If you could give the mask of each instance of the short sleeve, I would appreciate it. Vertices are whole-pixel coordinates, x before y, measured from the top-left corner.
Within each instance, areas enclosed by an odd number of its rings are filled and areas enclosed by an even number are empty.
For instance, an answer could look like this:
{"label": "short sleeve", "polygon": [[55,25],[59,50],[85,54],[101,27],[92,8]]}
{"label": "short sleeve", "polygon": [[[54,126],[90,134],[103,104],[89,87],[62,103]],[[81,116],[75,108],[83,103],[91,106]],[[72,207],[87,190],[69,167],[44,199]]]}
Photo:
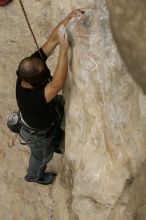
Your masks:
{"label": "short sleeve", "polygon": [[47,57],[42,48],[41,48],[35,52],[30,56],[33,57],[38,57],[36,58],[43,59],[41,60],[46,62],[47,58]]}

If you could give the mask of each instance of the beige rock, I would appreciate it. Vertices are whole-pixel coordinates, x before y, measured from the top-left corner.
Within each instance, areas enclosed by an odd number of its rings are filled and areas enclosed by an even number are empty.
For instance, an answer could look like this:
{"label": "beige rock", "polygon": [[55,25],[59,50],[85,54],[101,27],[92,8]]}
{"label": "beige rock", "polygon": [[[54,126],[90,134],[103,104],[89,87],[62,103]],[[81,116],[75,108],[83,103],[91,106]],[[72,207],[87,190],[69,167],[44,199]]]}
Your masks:
{"label": "beige rock", "polygon": [[[142,120],[146,117],[141,113],[145,107],[145,100],[142,107],[140,103],[144,98],[140,90],[128,73],[118,53],[110,32],[108,15],[104,1],[97,1],[96,10],[87,9],[85,17],[74,30],[74,42],[72,66],[66,88],[67,93],[66,95],[67,105],[66,103],[67,121],[66,128],[68,132],[66,139],[66,155],[69,161],[72,160],[73,177],[73,209],[80,219],[97,219],[97,220],[110,218],[111,212],[126,189],[128,181],[132,182],[134,176],[137,171],[140,164],[145,158],[145,136],[144,138],[145,125]],[[126,219],[126,207],[129,198],[126,194],[125,205],[121,205],[117,208],[119,215],[119,219]],[[143,138],[139,138],[139,134],[143,134]],[[117,217],[111,219],[117,219]]]}
{"label": "beige rock", "polygon": [[111,19],[111,24],[113,31],[113,33],[119,49],[124,60],[131,74],[134,79],[142,89],[145,94],[146,92],[146,62],[145,64],[146,56],[145,44],[146,40],[146,32],[145,28],[146,24],[146,15],[145,11],[146,5],[146,1],[138,1],[128,0],[130,1],[122,0],[108,0],[107,3],[110,11]]}
{"label": "beige rock", "polygon": [[[31,24],[38,41],[39,45],[42,45],[54,26],[69,12],[74,8],[85,8],[85,13],[81,19],[77,19],[71,21],[68,27],[68,31],[72,44],[69,54],[69,72],[64,91],[66,102],[66,128],[65,153],[62,157],[56,155],[48,166],[48,170],[52,169],[59,173],[54,184],[46,187],[31,183],[25,183],[23,177],[26,172],[29,152],[27,147],[20,146],[17,137],[9,132],[6,127],[6,119],[9,112],[16,109],[15,94],[14,90],[16,77],[15,72],[20,59],[32,53],[36,48],[24,18],[18,1],[14,1],[6,7],[0,9],[1,17],[4,21],[0,23],[0,49],[1,60],[0,75],[0,85],[1,90],[0,95],[0,118],[1,122],[0,141],[0,175],[1,179],[0,192],[0,219],[7,220],[92,220],[144,220],[145,216],[145,198],[141,199],[141,193],[146,193],[143,189],[146,181],[142,163],[145,159],[145,145],[146,141],[145,134],[146,103],[145,98],[139,87],[127,71],[125,66],[121,59],[112,36],[109,24],[109,15],[104,0],[89,1],[77,0],[73,1],[69,0],[50,0],[38,1],[33,0],[29,1],[23,1]],[[48,61],[49,66],[53,73],[56,63],[58,49],[57,49]]]}

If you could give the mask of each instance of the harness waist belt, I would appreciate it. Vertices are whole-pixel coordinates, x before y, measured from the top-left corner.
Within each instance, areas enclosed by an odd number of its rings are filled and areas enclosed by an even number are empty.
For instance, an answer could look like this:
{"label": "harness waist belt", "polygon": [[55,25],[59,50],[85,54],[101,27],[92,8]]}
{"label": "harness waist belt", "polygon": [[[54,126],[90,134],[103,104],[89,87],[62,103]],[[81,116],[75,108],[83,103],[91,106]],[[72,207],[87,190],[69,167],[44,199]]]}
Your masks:
{"label": "harness waist belt", "polygon": [[35,131],[37,131],[37,129],[30,127],[24,120],[21,113],[20,114],[21,120],[22,124],[23,124],[29,129]]}
{"label": "harness waist belt", "polygon": [[52,123],[49,127],[44,130],[36,129],[29,126],[24,120],[21,113],[20,114],[21,118],[21,122],[24,126],[25,127],[27,128],[25,129],[29,129],[27,130],[38,132],[36,131],[44,132],[47,131],[45,132],[51,131],[54,126],[54,120]]}

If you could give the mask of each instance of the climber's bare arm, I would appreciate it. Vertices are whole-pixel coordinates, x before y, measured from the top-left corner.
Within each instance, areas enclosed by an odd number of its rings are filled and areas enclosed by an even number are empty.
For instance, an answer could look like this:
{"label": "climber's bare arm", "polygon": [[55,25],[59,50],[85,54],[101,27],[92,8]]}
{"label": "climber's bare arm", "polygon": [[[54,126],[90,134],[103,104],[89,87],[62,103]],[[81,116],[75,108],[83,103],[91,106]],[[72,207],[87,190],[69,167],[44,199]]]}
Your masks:
{"label": "climber's bare arm", "polygon": [[68,14],[68,16],[64,19],[54,28],[49,37],[47,41],[42,47],[43,50],[47,57],[49,57],[52,53],[56,47],[59,43],[58,35],[58,31],[61,24],[62,24],[66,27],[71,19],[74,17],[79,16],[84,13],[84,11],[80,9],[77,9]]}
{"label": "climber's bare arm", "polygon": [[59,40],[58,38],[59,42],[60,48],[59,54],[58,61],[55,71],[53,75],[53,78],[51,82],[47,84],[46,88],[45,86],[45,92],[44,90],[46,101],[48,102],[52,100],[58,93],[63,87],[67,76],[68,68],[68,55],[67,55],[69,44],[68,46],[68,42],[66,30],[64,26],[62,24],[59,29],[59,34],[58,32]]}

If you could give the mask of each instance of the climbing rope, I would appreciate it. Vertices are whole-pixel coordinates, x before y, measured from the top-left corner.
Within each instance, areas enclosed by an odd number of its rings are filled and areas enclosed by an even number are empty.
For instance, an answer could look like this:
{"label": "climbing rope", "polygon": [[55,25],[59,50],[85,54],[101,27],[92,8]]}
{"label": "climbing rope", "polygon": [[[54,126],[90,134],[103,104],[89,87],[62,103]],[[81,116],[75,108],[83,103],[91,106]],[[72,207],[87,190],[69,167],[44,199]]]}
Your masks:
{"label": "climbing rope", "polygon": [[31,32],[33,38],[37,48],[39,51],[39,47],[36,39],[30,24],[28,19],[26,11],[23,4],[21,0],[19,0],[23,13],[26,20],[29,28]]}

